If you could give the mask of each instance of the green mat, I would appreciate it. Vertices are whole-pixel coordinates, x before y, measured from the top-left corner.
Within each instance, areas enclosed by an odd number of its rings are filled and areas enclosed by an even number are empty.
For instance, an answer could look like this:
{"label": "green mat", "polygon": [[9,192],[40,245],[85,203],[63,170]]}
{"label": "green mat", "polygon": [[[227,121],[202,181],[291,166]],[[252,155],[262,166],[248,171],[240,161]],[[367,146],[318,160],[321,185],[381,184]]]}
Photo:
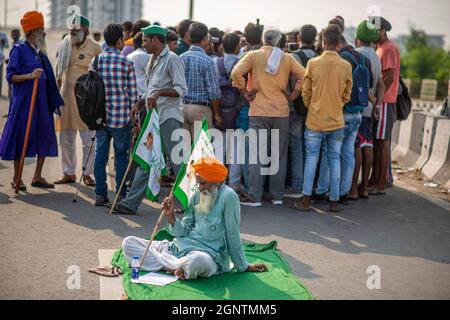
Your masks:
{"label": "green mat", "polygon": [[[265,263],[269,268],[270,272],[260,273],[239,273],[235,271],[229,273],[218,275],[208,279],[202,279],[190,281],[179,281],[164,287],[160,287],[141,284],[134,284],[130,281],[131,270],[122,251],[118,250],[114,255],[112,265],[120,268],[123,272],[123,285],[129,300],[314,300],[315,298],[312,294],[298,279],[292,272],[287,262],[277,249],[277,241],[265,245],[257,244],[245,244],[244,249],[249,263]],[[166,239],[170,241],[174,238],[167,230],[161,230],[154,240],[160,241]],[[147,274],[143,271],[142,275]]]}

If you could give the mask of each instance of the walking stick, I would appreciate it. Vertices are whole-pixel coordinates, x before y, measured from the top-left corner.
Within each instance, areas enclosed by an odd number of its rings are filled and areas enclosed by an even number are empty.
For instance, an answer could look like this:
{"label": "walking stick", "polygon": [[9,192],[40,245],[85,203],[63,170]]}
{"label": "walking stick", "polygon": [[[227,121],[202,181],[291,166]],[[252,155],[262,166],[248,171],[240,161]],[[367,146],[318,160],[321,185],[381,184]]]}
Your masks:
{"label": "walking stick", "polygon": [[[142,266],[146,256],[157,233],[160,228],[163,221],[165,214],[163,209],[153,231],[146,249],[141,259],[140,264],[140,269]],[[169,196],[170,200],[173,201],[173,190],[172,190]]]}
{"label": "walking stick", "polygon": [[23,169],[26,155],[29,139],[29,138],[32,122],[34,112],[37,93],[37,92],[39,81],[38,77],[34,82],[31,101],[30,105],[28,118],[22,153],[19,164],[19,170],[15,183],[15,193],[17,194],[19,193],[21,178],[22,180]]}
{"label": "walking stick", "polygon": [[75,203],[76,203],[78,198],[81,185],[83,178],[87,169],[88,163],[89,165],[90,158],[96,137],[96,132],[94,132],[92,137],[91,139],[91,143],[87,158],[85,163],[83,166],[82,170],[82,174],[80,178],[76,193],[74,198],[72,202]]}
{"label": "walking stick", "polygon": [[115,199],[109,213],[111,216],[116,206],[121,193],[124,185],[125,185],[127,177],[132,167],[134,161],[132,157],[133,156],[130,156],[130,160],[124,176],[121,183],[120,187],[115,197]]}

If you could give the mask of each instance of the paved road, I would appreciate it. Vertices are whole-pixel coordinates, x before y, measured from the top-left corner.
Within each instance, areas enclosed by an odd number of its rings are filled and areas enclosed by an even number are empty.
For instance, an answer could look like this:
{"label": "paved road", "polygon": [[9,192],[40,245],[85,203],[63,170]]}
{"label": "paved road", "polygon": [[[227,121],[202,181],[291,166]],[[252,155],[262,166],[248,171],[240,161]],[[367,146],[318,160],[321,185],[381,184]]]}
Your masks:
{"label": "paved road", "polygon": [[[450,201],[415,192],[409,184],[398,182],[403,188],[393,188],[388,196],[354,204],[340,214],[301,214],[284,207],[273,207],[269,205],[260,209],[242,209],[242,238],[246,241],[266,242],[277,240],[297,276],[304,282],[319,299],[450,299]],[[129,235],[146,236],[150,233],[160,212],[147,203],[142,206],[138,216],[132,217],[108,216],[105,209],[93,207],[94,194],[92,189],[82,188],[81,198],[76,205],[71,202],[76,186],[60,186],[54,191],[43,191],[30,188],[28,193],[15,196],[10,187],[12,176],[12,163],[0,161],[0,299],[99,299],[99,278],[87,272],[87,268],[98,265],[98,249],[118,249],[123,238]],[[74,265],[81,268],[81,290],[69,290],[66,285],[68,277],[67,268]],[[367,268],[374,265],[381,269],[381,290],[368,290],[366,283],[368,277]],[[50,180],[58,178],[60,173],[59,159],[51,159],[45,164],[45,176]],[[24,180],[29,185],[35,161],[29,160],[25,167]],[[0,115],[5,111],[5,101],[0,101]],[[0,130],[4,125],[3,118],[0,122]],[[323,211],[327,207],[317,207]]]}

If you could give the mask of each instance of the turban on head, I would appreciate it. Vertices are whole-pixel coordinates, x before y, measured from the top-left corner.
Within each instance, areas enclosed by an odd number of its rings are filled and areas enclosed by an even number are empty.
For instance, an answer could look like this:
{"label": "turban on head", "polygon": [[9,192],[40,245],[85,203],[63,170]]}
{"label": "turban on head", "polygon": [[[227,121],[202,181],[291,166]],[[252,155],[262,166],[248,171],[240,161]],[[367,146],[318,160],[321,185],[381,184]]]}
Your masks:
{"label": "turban on head", "polygon": [[194,169],[195,175],[200,177],[211,183],[221,183],[225,181],[228,175],[228,170],[221,162],[214,158],[210,157],[203,157],[195,163],[193,167]]}
{"label": "turban on head", "polygon": [[372,43],[376,42],[379,38],[379,32],[374,25],[369,22],[365,20],[365,21],[361,22],[357,28],[356,35],[357,38],[364,42],[368,43]]}
{"label": "turban on head", "polygon": [[83,26],[90,27],[90,22],[85,16],[81,15],[77,15],[72,22],[71,29],[75,29],[79,26]]}
{"label": "turban on head", "polygon": [[24,15],[20,22],[25,33],[27,33],[31,31],[36,29],[40,29],[44,27],[44,18],[42,14],[42,13],[35,11],[29,11]]}

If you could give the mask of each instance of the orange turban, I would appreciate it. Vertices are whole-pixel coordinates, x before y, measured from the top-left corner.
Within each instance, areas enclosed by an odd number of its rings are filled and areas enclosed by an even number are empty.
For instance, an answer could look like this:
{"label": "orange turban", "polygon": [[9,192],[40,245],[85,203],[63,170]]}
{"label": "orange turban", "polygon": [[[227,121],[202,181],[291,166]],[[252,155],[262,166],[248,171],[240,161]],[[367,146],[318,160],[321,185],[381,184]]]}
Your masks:
{"label": "orange turban", "polygon": [[197,161],[193,166],[195,174],[209,182],[216,183],[221,183],[225,181],[228,175],[228,170],[221,162],[214,158],[210,157],[204,157]]}
{"label": "orange turban", "polygon": [[27,33],[33,30],[43,28],[44,26],[44,18],[42,14],[42,13],[35,11],[29,11],[24,15],[20,22],[25,33]]}

